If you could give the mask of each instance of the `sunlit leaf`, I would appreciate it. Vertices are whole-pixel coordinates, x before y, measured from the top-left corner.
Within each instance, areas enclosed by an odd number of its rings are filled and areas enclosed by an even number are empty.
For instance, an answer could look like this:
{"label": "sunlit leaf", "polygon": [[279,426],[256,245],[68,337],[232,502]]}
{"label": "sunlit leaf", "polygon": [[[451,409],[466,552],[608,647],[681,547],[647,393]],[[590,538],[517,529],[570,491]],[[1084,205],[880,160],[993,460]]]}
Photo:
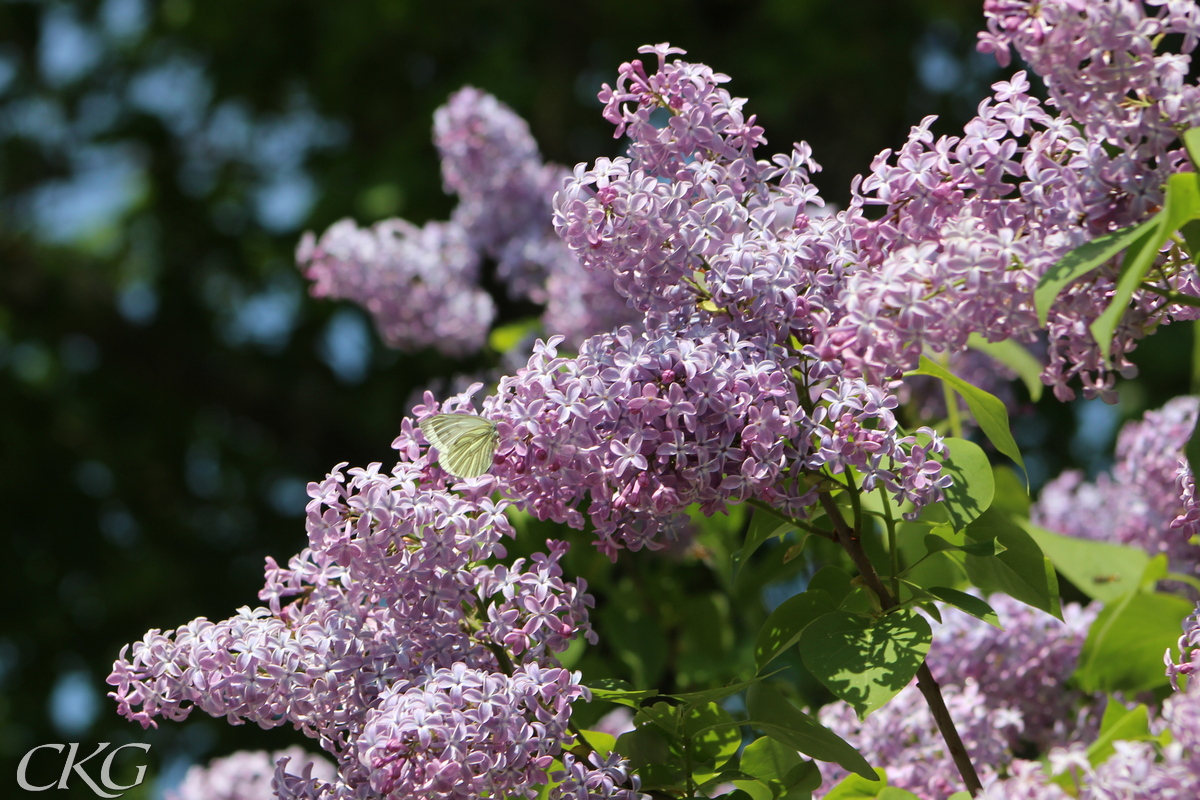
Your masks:
{"label": "sunlit leaf", "polygon": [[1026,348],[1010,338],[999,342],[990,342],[978,333],[972,332],[968,337],[967,346],[983,353],[1015,372],[1026,388],[1032,401],[1039,402],[1044,388],[1040,376],[1044,365]]}
{"label": "sunlit leaf", "polygon": [[1100,267],[1141,237],[1147,235],[1147,231],[1158,224],[1157,216],[1142,223],[1102,235],[1069,252],[1042,276],[1035,291],[1034,298],[1040,326],[1046,327],[1049,309],[1057,295],[1070,283]]}
{"label": "sunlit leaf", "polygon": [[747,694],[747,708],[751,718],[747,723],[758,728],[772,738],[818,760],[836,763],[850,771],[868,778],[875,778],[875,772],[861,755],[848,743],[832,731],[822,725],[814,718],[802,712],[771,687],[760,683],[751,688]]}
{"label": "sunlit leaf", "polygon": [[800,646],[803,663],[833,693],[850,704],[861,718],[883,705],[908,684],[923,662],[932,641],[932,633],[928,622],[918,613],[906,609],[893,612],[877,620],[840,611],[824,615],[808,625],[801,634]]}
{"label": "sunlit leaf", "polygon": [[1107,604],[1138,588],[1138,582],[1150,559],[1142,549],[1113,543],[1060,535],[1023,521],[1022,526],[1036,542],[1058,571],[1083,593]]}
{"label": "sunlit leaf", "polygon": [[1087,692],[1115,692],[1136,693],[1165,685],[1168,681],[1163,664],[1163,654],[1175,645],[1180,635],[1182,620],[1195,608],[1193,603],[1181,597],[1159,593],[1134,592],[1123,597],[1116,604],[1105,607],[1092,625],[1081,653],[1075,675],[1081,687]]}
{"label": "sunlit leaf", "polygon": [[772,612],[759,631],[755,645],[755,664],[760,671],[774,659],[798,642],[804,628],[814,620],[835,610],[837,605],[827,592],[817,589],[810,589],[784,601]]}
{"label": "sunlit leaf", "polygon": [[964,556],[964,566],[971,581],[987,595],[999,591],[1007,594],[1022,602],[1045,611],[1060,619],[1062,618],[1057,579],[1052,563],[1043,553],[1034,539],[1006,515],[996,510],[990,510],[966,528],[966,538],[977,543],[997,539],[1006,549],[995,556],[983,558],[970,555]]}
{"label": "sunlit leaf", "polygon": [[945,511],[949,522],[955,530],[961,530],[978,517],[989,507],[994,496],[994,484],[992,468],[984,451],[977,445],[965,439],[947,437],[944,441],[948,452],[942,461],[942,473],[952,476],[953,484],[944,491],[944,499],[938,503]]}
{"label": "sunlit leaf", "polygon": [[1002,401],[991,394],[963,380],[928,358],[922,354],[919,368],[910,374],[921,374],[939,378],[951,386],[965,401],[984,434],[997,450],[1010,458],[1025,471],[1025,465],[1017,445],[1011,434],[1007,411]]}

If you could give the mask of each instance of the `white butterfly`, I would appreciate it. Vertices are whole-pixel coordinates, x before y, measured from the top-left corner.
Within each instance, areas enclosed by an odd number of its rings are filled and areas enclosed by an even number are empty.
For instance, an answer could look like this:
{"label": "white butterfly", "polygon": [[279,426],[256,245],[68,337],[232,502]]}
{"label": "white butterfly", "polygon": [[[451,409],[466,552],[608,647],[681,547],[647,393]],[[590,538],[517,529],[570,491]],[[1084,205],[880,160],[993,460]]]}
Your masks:
{"label": "white butterfly", "polygon": [[497,425],[492,421],[480,416],[461,413],[447,413],[432,416],[421,421],[419,427],[429,441],[439,452],[438,462],[443,469],[456,477],[464,479],[477,477],[486,473],[492,466],[498,439]]}

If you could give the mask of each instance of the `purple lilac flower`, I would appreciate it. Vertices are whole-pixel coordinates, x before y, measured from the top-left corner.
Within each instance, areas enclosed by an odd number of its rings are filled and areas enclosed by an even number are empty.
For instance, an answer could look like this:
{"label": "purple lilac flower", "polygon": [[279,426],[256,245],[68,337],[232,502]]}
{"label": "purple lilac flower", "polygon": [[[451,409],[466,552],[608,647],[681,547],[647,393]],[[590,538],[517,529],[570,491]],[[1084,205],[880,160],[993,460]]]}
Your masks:
{"label": "purple lilac flower", "polygon": [[1153,554],[1166,553],[1173,570],[1191,574],[1200,568],[1200,546],[1190,541],[1200,530],[1200,512],[1194,496],[1194,481],[1183,451],[1195,425],[1200,399],[1186,396],[1173,399],[1161,409],[1147,412],[1142,420],[1126,424],[1119,435],[1112,474],[1102,475],[1093,483],[1086,482],[1080,472],[1069,471],[1047,484],[1030,513],[1034,523],[1067,535],[1136,545]]}
{"label": "purple lilac flower", "polygon": [[[1174,4],[1147,18],[1140,4],[1063,2],[988,4],[989,20],[1008,20],[980,45],[986,50],[1036,48],[1060,23],[1075,49],[1066,73],[1083,61],[1103,77],[1076,94],[1053,93],[1050,107],[1031,96],[1024,72],[998,84],[961,136],[933,138],[930,117],[914,128],[901,150],[879,154],[866,178],[855,184],[850,207],[834,216],[812,219],[803,209],[821,201],[807,178],[817,168],[803,143],[767,162],[753,158],[764,132],[742,111],[746,102],[721,88],[728,78],[702,65],[667,59],[681,50],[665,45],[641,48],[659,59],[656,73],[636,60],[621,66],[618,82],[600,93],[607,119],[631,140],[628,156],[579,166],[555,201],[555,226],[586,268],[613,272],[618,290],[647,315],[647,327],[709,320],[781,344],[795,337],[811,360],[809,377],[860,376],[879,386],[911,366],[922,351],[961,351],[970,332],[1031,342],[1039,329],[1031,298],[1038,278],[1066,252],[1105,231],[1141,220],[1162,202],[1161,187],[1169,174],[1187,166],[1177,132],[1200,121],[1193,88],[1182,85],[1180,72],[1196,42],[1198,15]],[[1139,293],[1117,334],[1111,365],[1105,364],[1086,326],[1105,308],[1114,272],[1102,271],[1068,289],[1049,321],[1049,363],[1042,378],[1064,399],[1074,395],[1068,383],[1078,375],[1087,394],[1113,400],[1114,374],[1132,372],[1125,355],[1145,332],[1161,322],[1196,318],[1196,310],[1167,305],[1154,293]],[[1162,265],[1167,287],[1195,293],[1195,269],[1175,252]],[[1153,54],[1160,34],[1183,33],[1182,53]],[[1104,108],[1138,107],[1116,124]],[[1039,48],[1030,62],[1054,74]],[[876,220],[864,214],[868,204],[884,207]],[[665,110],[666,125],[653,121]]]}
{"label": "purple lilac flower", "polygon": [[[538,343],[527,367],[501,380],[497,393],[483,402],[483,414],[498,424],[500,442],[488,482],[536,516],[582,528],[584,500],[601,549],[613,556],[618,548],[665,547],[664,526],[695,502],[708,514],[754,496],[796,515],[815,502],[815,492],[803,477],[825,465],[838,474],[853,466],[862,473],[866,490],[878,484],[919,506],[938,498],[948,481],[931,455],[943,448],[935,434],[925,446],[901,432],[893,414],[896,398],[860,380],[842,381],[823,391],[813,417],[806,412],[790,371],[798,362],[784,348],[717,328],[695,325],[678,331],[637,332],[629,328],[585,341],[577,358],[559,357],[556,349],[559,339]],[[430,395],[425,406],[413,409],[417,417],[444,412]],[[396,446],[416,453],[423,441],[402,437]]]}
{"label": "purple lilac flower", "polygon": [[[1160,718],[1151,718],[1151,729],[1169,732],[1168,743],[1160,746],[1148,741],[1114,741],[1115,752],[1099,765],[1091,765],[1087,759],[1085,746],[1080,743],[1052,752],[1048,761],[1055,772],[1069,770],[1078,785],[1074,795],[1080,800],[1191,800],[1200,795],[1200,682],[1191,682],[1186,690],[1177,692],[1165,700]],[[1012,767],[1012,776],[991,783],[980,796],[982,800],[1066,800],[1070,795],[1048,781],[1040,763],[1016,760]]]}
{"label": "purple lilac flower", "polygon": [[273,790],[277,766],[293,779],[306,780],[316,783],[331,783],[335,778],[336,772],[332,764],[324,758],[307,753],[297,746],[271,753],[260,751],[241,751],[214,760],[203,766],[198,765],[190,767],[182,782],[176,789],[167,791],[165,800],[273,800],[277,796]]}
{"label": "purple lilac flower", "polygon": [[409,352],[430,346],[447,355],[462,356],[482,347],[495,312],[492,298],[478,287],[479,257],[469,244],[467,232],[456,223],[429,223],[420,229],[401,219],[385,221],[364,229],[345,219],[330,227],[319,239],[306,233],[297,248],[296,261],[311,281],[313,296],[349,299],[362,305],[373,317],[382,339],[390,346]]}
{"label": "purple lilac flower", "polygon": [[1055,744],[1088,739],[1098,721],[1090,716],[1089,698],[1079,690],[1066,687],[1066,680],[1074,671],[1088,631],[1099,610],[1094,604],[1084,607],[1071,603],[1062,606],[1063,621],[1003,595],[994,595],[988,600],[1001,619],[1002,630],[960,612],[947,610],[944,625],[939,626],[927,662],[940,679],[955,684],[968,680],[975,681],[988,706],[1018,712],[1023,723],[1018,736],[1008,742],[1014,748],[1032,746],[1042,753]]}
{"label": "purple lilac flower", "polygon": [[567,174],[563,168],[543,163],[525,121],[490,95],[468,86],[456,93],[435,114],[434,136],[441,158],[445,188],[460,198],[449,222],[431,222],[419,227],[400,219],[387,220],[363,230],[347,219],[335,224],[318,239],[306,233],[297,251],[297,262],[313,284],[313,296],[350,299],[370,311],[386,344],[408,352],[431,346],[447,355],[462,356],[481,349],[496,311],[492,299],[479,285],[480,262],[485,257],[497,263],[497,274],[514,297],[524,297],[546,306],[544,323],[549,333],[563,334],[575,346],[589,335],[637,320],[637,316],[614,290],[611,277],[587,272],[555,234],[550,222],[550,199]]}
{"label": "purple lilac flower", "polygon": [[[1004,773],[1016,750],[1034,746],[1043,751],[1053,744],[1089,739],[1098,725],[1084,694],[1065,688],[1097,609],[1066,605],[1063,622],[999,594],[989,599],[1003,623],[1003,630],[948,609],[945,623],[938,627],[927,661],[940,680],[946,704],[984,783]],[[820,721],[855,745],[872,764],[886,769],[888,782],[931,800],[942,800],[964,787],[929,710],[914,681],[885,706],[860,722],[849,705],[838,701],[821,708]],[[836,765],[821,764],[826,790],[847,774]]]}
{"label": "purple lilac flower", "polygon": [[[239,724],[249,721],[266,728],[289,724],[313,738],[338,761],[337,779],[277,774],[283,796],[300,798],[427,797],[460,798],[519,793],[546,780],[546,771],[569,740],[570,703],[586,695],[578,674],[558,668],[555,658],[578,634],[596,640],[587,621],[586,585],[564,582],[559,564],[568,545],[550,541],[547,552],[503,566],[486,562],[505,553],[500,538],[512,533],[503,502],[492,502],[482,479],[448,492],[439,470],[407,451],[389,474],[376,465],[344,472],[341,464],[322,482],[309,485],[308,547],[283,567],[268,558],[262,608],[242,608],[235,617],[216,623],[200,618],[166,635],[156,629],[122,653],[109,680],[120,712],[147,727],[159,718],[183,720],[195,709]],[[405,419],[402,442],[413,442],[413,421]]]}
{"label": "purple lilac flower", "polygon": [[1165,655],[1165,661],[1172,686],[1177,692],[1180,688],[1179,676],[1184,676],[1189,680],[1200,668],[1200,606],[1183,621],[1184,633],[1178,641],[1179,663],[1175,663],[1169,651]]}
{"label": "purple lilac flower", "polygon": [[554,262],[569,256],[554,239],[549,224],[549,199],[566,173],[561,167],[543,163],[527,123],[493,96],[468,86],[452,95],[434,114],[434,141],[439,151],[445,189],[460,199],[451,219],[467,231],[476,250],[498,261],[498,275],[514,297],[527,297],[543,304],[546,299],[545,283]]}
{"label": "purple lilac flower", "polygon": [[476,249],[497,263],[497,274],[514,297],[525,297],[546,306],[543,320],[547,333],[563,335],[574,347],[589,336],[637,320],[637,316],[613,288],[611,276],[586,272],[552,229],[550,200],[569,173],[558,165],[543,163],[536,144],[524,120],[492,96],[468,86],[452,95],[447,104],[435,112],[435,143],[441,155],[445,188],[460,199],[451,219],[467,231]]}

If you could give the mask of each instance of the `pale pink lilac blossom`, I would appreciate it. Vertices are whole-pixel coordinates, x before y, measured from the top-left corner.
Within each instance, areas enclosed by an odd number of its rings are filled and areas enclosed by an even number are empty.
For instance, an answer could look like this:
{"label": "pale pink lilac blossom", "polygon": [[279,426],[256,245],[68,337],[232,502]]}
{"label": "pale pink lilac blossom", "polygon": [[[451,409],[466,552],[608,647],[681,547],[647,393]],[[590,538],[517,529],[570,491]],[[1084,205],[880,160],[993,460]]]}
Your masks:
{"label": "pale pink lilac blossom", "polygon": [[1089,483],[1079,471],[1068,471],[1046,485],[1030,512],[1033,523],[1066,535],[1137,546],[1152,554],[1167,554],[1171,570],[1194,575],[1200,567],[1200,546],[1190,540],[1200,532],[1200,512],[1194,496],[1194,481],[1183,450],[1195,427],[1200,398],[1185,396],[1172,399],[1163,408],[1146,412],[1142,420],[1127,423],[1118,436],[1113,469]]}
{"label": "pale pink lilac blossom", "polygon": [[435,114],[434,139],[439,152],[445,189],[460,199],[449,220],[416,226],[402,219],[389,219],[364,229],[347,219],[337,223],[318,238],[306,233],[297,250],[297,264],[312,282],[313,296],[348,299],[369,310],[386,345],[408,352],[430,347],[450,356],[465,356],[482,349],[496,312],[494,301],[481,287],[482,260],[495,262],[498,277],[513,297],[526,298],[545,306],[543,322],[548,333],[563,334],[574,346],[590,335],[636,320],[636,315],[613,289],[610,277],[585,271],[553,231],[550,222],[550,199],[567,174],[563,168],[543,162],[525,121],[492,96],[468,86],[454,94]]}
{"label": "pale pink lilac blossom", "polygon": [[[810,418],[789,371],[798,362],[785,348],[715,327],[694,326],[678,331],[639,332],[630,328],[586,340],[575,358],[557,355],[558,338],[538,343],[527,367],[501,380],[496,394],[483,400],[482,413],[498,425],[499,443],[490,478],[496,489],[539,518],[584,527],[584,501],[601,549],[613,557],[618,548],[665,547],[673,522],[695,502],[708,514],[753,497],[798,515],[815,501],[815,492],[803,476],[826,465],[835,475],[856,467],[867,490],[879,485],[919,507],[939,497],[949,480],[933,457],[944,446],[931,430],[925,446],[901,431],[893,413],[897,398],[860,380],[841,381],[818,395],[820,403]],[[447,410],[430,397],[413,412],[419,418]],[[415,440],[399,446],[420,447]]]}
{"label": "pale pink lilac blossom", "polygon": [[1161,745],[1146,741],[1117,741],[1113,743],[1114,752],[1099,765],[1092,765],[1087,758],[1086,745],[1079,743],[1050,752],[1049,762],[1054,772],[1068,771],[1073,777],[1074,791],[1070,795],[1058,786],[1050,784],[1040,762],[1017,761],[1011,766],[1012,775],[986,786],[979,800],[1067,800],[1072,796],[1080,800],[1191,800],[1200,795],[1200,682],[1192,681],[1186,690],[1178,691],[1166,699],[1160,715],[1153,715],[1150,721],[1151,731],[1167,733],[1167,743]]}
{"label": "pale pink lilac blossom", "polygon": [[[309,485],[308,547],[284,568],[269,558],[261,606],[216,624],[200,618],[166,635],[155,629],[121,655],[109,680],[120,712],[148,727],[159,717],[180,721],[196,709],[236,724],[251,721],[264,728],[290,724],[314,739],[338,761],[336,779],[278,774],[284,797],[335,799],[429,797],[466,799],[503,793],[518,794],[546,781],[548,768],[569,741],[570,702],[588,696],[577,674],[558,667],[555,659],[578,634],[595,641],[588,622],[586,586],[563,581],[559,563],[568,545],[550,540],[547,552],[506,565],[487,562],[504,554],[501,537],[512,533],[502,503],[491,501],[486,478],[448,490],[442,473],[423,458],[404,452],[390,474],[376,465],[344,472],[341,464],[324,481]],[[582,780],[603,780],[619,763],[582,768]],[[414,439],[411,420],[405,420],[403,442]],[[612,796],[631,800],[628,785]]]}
{"label": "pale pink lilac blossom", "polygon": [[241,751],[211,761],[207,764],[191,766],[179,786],[165,793],[166,800],[275,800],[274,786],[277,767],[296,780],[307,780],[317,784],[333,782],[336,773],[332,764],[324,758],[307,753],[297,746],[270,753],[263,751]]}

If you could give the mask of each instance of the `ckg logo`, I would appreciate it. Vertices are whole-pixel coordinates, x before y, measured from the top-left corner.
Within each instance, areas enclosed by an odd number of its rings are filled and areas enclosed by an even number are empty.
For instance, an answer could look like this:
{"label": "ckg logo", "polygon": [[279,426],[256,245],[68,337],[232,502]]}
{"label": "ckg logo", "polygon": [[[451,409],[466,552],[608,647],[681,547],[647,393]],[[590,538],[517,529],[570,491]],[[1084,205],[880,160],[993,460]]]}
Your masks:
{"label": "ckg logo", "polygon": [[[92,754],[80,759],[79,743],[59,744],[44,744],[31,749],[22,757],[17,770],[17,782],[20,788],[30,792],[40,792],[54,788],[66,790],[72,777],[77,777],[99,797],[108,800],[121,797],[123,792],[141,784],[145,777],[146,765],[138,765],[135,779],[131,784],[123,785],[115,783],[112,778],[114,758],[122,749],[131,748],[149,752],[151,745],[146,743],[130,743],[119,746],[109,752],[102,762],[91,767],[99,767],[100,786],[83,766],[101,755],[110,743],[99,743]],[[60,754],[68,748],[59,780],[43,785],[31,785],[27,774],[34,755],[40,751],[52,750]],[[48,752],[38,756],[39,763],[54,758]]]}

